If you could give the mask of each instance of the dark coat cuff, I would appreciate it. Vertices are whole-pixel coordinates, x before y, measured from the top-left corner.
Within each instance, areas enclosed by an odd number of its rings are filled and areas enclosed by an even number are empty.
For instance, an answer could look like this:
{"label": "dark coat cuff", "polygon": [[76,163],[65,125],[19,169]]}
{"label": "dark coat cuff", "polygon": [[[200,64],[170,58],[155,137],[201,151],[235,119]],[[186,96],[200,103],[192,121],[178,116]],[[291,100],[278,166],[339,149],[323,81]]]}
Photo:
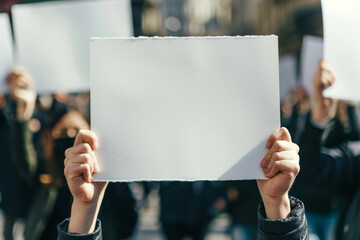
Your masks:
{"label": "dark coat cuff", "polygon": [[101,224],[100,220],[97,220],[94,232],[89,234],[84,234],[72,233],[68,232],[69,219],[65,219],[65,220],[58,224],[57,226],[58,232],[58,236],[57,240],[102,240],[102,235]]}
{"label": "dark coat cuff", "polygon": [[261,239],[268,240],[275,239],[273,240],[302,239],[308,239],[308,235],[307,222],[305,214],[304,204],[299,200],[290,196],[291,212],[289,218],[278,220],[271,220],[267,219],[263,202],[260,203],[258,214],[258,226]]}

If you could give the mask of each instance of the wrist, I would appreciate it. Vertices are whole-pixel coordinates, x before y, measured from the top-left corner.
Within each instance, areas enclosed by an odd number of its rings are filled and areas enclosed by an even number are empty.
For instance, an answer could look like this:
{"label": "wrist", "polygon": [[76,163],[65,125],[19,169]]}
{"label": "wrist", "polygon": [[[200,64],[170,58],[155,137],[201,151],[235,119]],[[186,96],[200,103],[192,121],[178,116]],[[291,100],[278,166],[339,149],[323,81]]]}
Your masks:
{"label": "wrist", "polygon": [[280,197],[263,197],[263,201],[265,209],[265,211],[267,219],[274,220],[284,219],[288,217],[289,216],[291,211],[289,196],[286,194]]}
{"label": "wrist", "polygon": [[81,202],[83,201],[77,201],[75,198],[72,205],[71,214],[70,220],[68,228],[68,232],[75,233],[93,233],[95,229],[96,222],[98,213],[101,205],[102,199],[102,197],[99,197],[99,198],[91,202],[87,203]]}

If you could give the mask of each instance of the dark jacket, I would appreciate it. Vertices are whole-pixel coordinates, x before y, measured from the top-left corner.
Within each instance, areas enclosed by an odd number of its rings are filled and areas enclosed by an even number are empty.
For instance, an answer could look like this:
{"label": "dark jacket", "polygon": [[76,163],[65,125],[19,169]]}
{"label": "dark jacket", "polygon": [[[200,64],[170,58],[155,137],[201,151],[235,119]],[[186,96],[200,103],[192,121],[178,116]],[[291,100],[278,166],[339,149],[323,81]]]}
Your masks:
{"label": "dark jacket", "polygon": [[[29,211],[25,220],[26,224],[24,232],[25,238],[30,240],[45,239],[52,239],[56,238],[56,233],[54,230],[58,222],[67,217],[70,213],[72,198],[71,194],[63,179],[61,186],[54,181],[52,181],[46,184],[41,182],[41,177],[45,175],[50,176],[48,171],[46,169],[45,159],[36,153],[32,140],[32,135],[28,127],[28,122],[19,122],[14,120],[12,124],[12,151],[14,158],[14,162],[21,177],[29,183],[34,188],[34,194],[33,198],[25,198],[30,202]],[[63,169],[58,171],[63,171]]]}
{"label": "dark jacket", "polygon": [[101,221],[99,220],[98,219],[95,227],[94,233],[88,234],[78,234],[70,233],[67,231],[69,223],[69,219],[66,219],[57,226],[58,234],[57,240],[102,240],[102,234]]}
{"label": "dark jacket", "polygon": [[261,201],[258,212],[258,227],[261,240],[305,240],[309,239],[308,231],[307,222],[305,215],[305,211],[304,204],[299,200],[295,198],[291,197],[290,200],[291,208],[291,212],[289,217],[285,219],[279,220],[270,220],[266,218],[264,205]]}
{"label": "dark jacket", "polygon": [[[338,228],[338,239],[360,239],[360,231],[358,227],[360,222],[360,159],[360,141],[349,142],[345,142],[335,148],[329,148],[321,147],[321,141],[323,130],[315,127],[309,120],[304,131],[300,144],[300,159],[301,173],[296,180],[296,184],[311,185],[313,189],[318,189],[319,192],[327,192],[334,196],[338,195],[342,196],[346,196],[347,202],[342,212]],[[323,198],[329,197],[326,194]],[[306,200],[304,202],[306,207]]]}
{"label": "dark jacket", "polygon": [[[72,200],[72,196],[66,184],[56,185],[56,182],[48,184],[42,184],[39,180],[43,173],[50,174],[46,171],[41,171],[41,169],[48,169],[45,165],[45,160],[38,156],[35,151],[31,140],[32,136],[28,128],[28,123],[13,121],[13,151],[16,158],[16,163],[23,179],[27,179],[35,188],[36,193],[30,204],[29,212],[26,219],[26,227],[24,232],[25,238],[30,240],[45,239],[55,239],[57,235],[55,230],[58,223],[70,215]],[[132,234],[137,222],[137,213],[135,207],[136,202],[127,184],[123,183],[110,183],[108,187],[107,193],[103,201],[103,205],[99,213],[99,217],[107,225],[104,229],[104,237],[107,239],[123,239],[128,237]],[[66,180],[63,173],[63,158],[61,158],[61,164],[62,168],[57,169],[62,175],[64,184]],[[118,201],[123,204],[117,205]],[[122,217],[118,217],[120,212]],[[113,226],[120,225],[121,227]]]}
{"label": "dark jacket", "polygon": [[[226,201],[227,206],[227,210],[230,215],[232,219],[232,224],[247,224],[257,226],[257,218],[258,204],[261,199],[257,185],[256,180],[249,180],[245,181],[227,181],[222,183],[223,192],[224,198]],[[234,189],[237,193],[237,199],[230,199],[227,193],[229,189]]]}
{"label": "dark jacket", "polygon": [[[345,168],[350,168],[353,163],[351,160],[342,162],[343,156],[347,150],[341,147],[343,143],[350,140],[357,139],[357,135],[356,124],[351,124],[353,131],[347,132],[337,120],[332,121],[329,126],[324,129],[320,129],[313,126],[309,115],[306,121],[304,129],[298,142],[300,149],[300,164],[301,170],[293,187],[291,194],[296,197],[302,200],[309,211],[320,213],[325,213],[342,210],[348,200],[348,191],[344,191],[344,183],[338,180],[348,181],[353,179]],[[334,188],[340,189],[334,192]],[[350,118],[355,121],[355,117]],[[333,159],[328,161],[329,158]]]}
{"label": "dark jacket", "polygon": [[32,189],[28,182],[21,178],[21,176],[18,172],[16,167],[13,163],[12,159],[10,139],[11,127],[10,121],[11,109],[7,104],[4,108],[0,108],[0,150],[1,154],[0,161],[0,190],[1,196],[0,207],[4,212],[6,216],[10,216],[14,218],[24,217],[26,213],[29,203],[28,199],[32,197]]}
{"label": "dark jacket", "polygon": [[[294,198],[291,198],[291,213],[289,217],[285,219],[281,220],[270,220],[266,219],[265,214],[265,210],[262,202],[259,207],[258,213],[259,231],[262,240],[307,240],[308,238],[307,222],[305,216],[305,212],[304,207],[302,202]],[[101,224],[99,220],[97,222],[94,233],[90,234],[75,234],[67,232],[68,225],[69,223],[69,219],[66,219],[58,225],[58,240],[102,240],[102,235]]]}
{"label": "dark jacket", "polygon": [[216,194],[216,189],[212,182],[205,181],[191,182],[180,182],[176,181],[170,182],[164,181],[160,183],[160,219],[163,224],[183,224],[187,226],[195,226],[205,222],[208,222],[212,216],[211,209],[215,200]]}

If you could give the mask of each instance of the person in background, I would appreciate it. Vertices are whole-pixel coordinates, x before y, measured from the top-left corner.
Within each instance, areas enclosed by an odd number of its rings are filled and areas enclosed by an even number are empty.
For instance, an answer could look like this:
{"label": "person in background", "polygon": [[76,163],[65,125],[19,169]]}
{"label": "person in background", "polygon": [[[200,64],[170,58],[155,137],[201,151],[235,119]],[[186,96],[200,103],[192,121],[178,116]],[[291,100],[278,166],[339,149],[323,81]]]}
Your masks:
{"label": "person in background", "polygon": [[281,124],[288,129],[295,143],[298,143],[305,125],[306,121],[311,110],[310,97],[305,87],[299,84],[299,85],[295,86],[283,100],[281,103]]}
{"label": "person in background", "polygon": [[171,182],[165,181],[160,183],[160,218],[162,226],[166,239],[171,240],[180,240],[189,237],[194,240],[202,240],[206,235],[209,223],[213,216],[215,210],[213,210],[215,199],[217,195],[217,190],[215,183],[207,181],[185,182],[176,182],[178,181]]}
{"label": "person in background", "polygon": [[[326,98],[323,95],[323,91],[335,82],[335,77],[326,61],[321,61],[314,79],[314,104],[299,143],[301,150],[300,154],[302,171],[299,175],[293,189],[293,194],[301,199],[304,198],[305,206],[308,201],[323,203],[341,196],[344,200],[344,205],[337,214],[341,217],[334,224],[333,230],[337,227],[337,235],[336,239],[360,239],[360,232],[358,229],[360,222],[360,179],[359,175],[360,167],[360,141],[349,141],[343,140],[332,144],[328,147],[323,144],[324,138],[327,134],[327,130],[333,122],[336,115],[337,100]],[[324,239],[334,238],[335,233],[333,231],[332,236],[325,235],[321,236]],[[308,190],[307,194],[299,193],[299,189],[304,189]],[[309,195],[309,189],[313,189],[312,194]]]}
{"label": "person in background", "polygon": [[[76,135],[80,129],[89,129],[89,125],[82,115],[75,109],[70,108],[66,105],[55,101],[47,114],[45,126],[41,133],[40,139],[43,147],[43,154],[38,154],[32,141],[32,134],[29,129],[30,125],[30,120],[34,112],[36,100],[36,94],[25,87],[19,87],[19,84],[10,84],[10,95],[14,96],[14,114],[12,124],[12,138],[11,145],[16,167],[24,179],[33,186],[35,193],[33,198],[26,200],[31,202],[29,208],[25,224],[24,238],[28,240],[49,239],[56,239],[57,234],[56,229],[57,223],[70,214],[72,201],[72,197],[66,183],[64,175],[64,165],[63,161],[65,157],[64,153],[66,149],[72,146]],[[119,184],[109,187],[109,195],[104,201],[104,208],[101,215],[102,220],[108,223],[104,230],[104,236],[114,239],[125,238],[131,235],[136,223],[137,215],[134,208],[135,202],[127,185],[125,184]],[[19,83],[25,78],[30,78],[30,74],[24,69],[18,68],[14,68],[9,74],[8,78],[15,83]],[[112,205],[121,200],[123,204],[109,210],[108,205]],[[117,222],[121,223],[121,227],[112,227],[112,222]],[[118,211],[123,214],[119,218]],[[126,217],[126,223],[121,217]]]}
{"label": "person in background", "polygon": [[[304,184],[302,180],[304,176],[308,175],[306,171],[302,171],[299,176],[292,190],[292,194],[303,201],[306,206],[306,212],[310,233],[310,239],[335,239],[336,228],[340,213],[345,205],[347,200],[347,194],[342,194],[336,193],[330,189],[322,188],[312,184]],[[358,140],[360,135],[359,133],[358,120],[356,116],[356,110],[354,106],[338,100],[332,100],[331,111],[332,117],[324,127],[324,132],[321,139],[321,146],[329,148],[335,147],[347,141]],[[311,109],[309,103],[309,97],[304,98],[305,89],[298,88],[290,94],[282,105],[283,116],[282,123],[287,127],[294,138],[294,142],[300,145],[300,140],[307,125],[313,111],[318,111],[316,107]],[[319,97],[324,89],[322,82],[332,84],[335,79],[329,68],[327,63],[323,60],[320,64],[316,74],[314,76],[314,103],[318,102]],[[309,159],[307,158],[300,163],[302,164]],[[302,153],[307,150],[302,148]],[[309,138],[310,144],[313,140]],[[309,106],[305,108],[300,106]],[[301,110],[306,108],[306,111]]]}
{"label": "person in background", "polygon": [[[17,220],[25,218],[29,204],[28,199],[33,197],[33,188],[19,173],[13,163],[13,156],[10,150],[11,127],[12,105],[11,107],[13,97],[8,94],[2,95],[0,92],[0,150],[1,154],[0,161],[0,192],[1,194],[0,207],[3,211],[4,215],[4,219],[3,238],[6,240],[10,240],[14,239],[13,233],[14,225]],[[31,79],[25,76],[18,82],[13,82],[14,79],[9,79],[11,78],[3,79],[10,85],[16,84],[20,87],[28,87],[32,85]]]}
{"label": "person in background", "polygon": [[222,183],[224,192],[224,198],[226,203],[226,207],[227,211],[231,217],[231,222],[230,233],[233,240],[254,240],[259,239],[257,225],[258,225],[257,220],[258,203],[259,203],[261,199],[257,186],[256,181],[252,180],[248,180],[246,181],[231,181]]}

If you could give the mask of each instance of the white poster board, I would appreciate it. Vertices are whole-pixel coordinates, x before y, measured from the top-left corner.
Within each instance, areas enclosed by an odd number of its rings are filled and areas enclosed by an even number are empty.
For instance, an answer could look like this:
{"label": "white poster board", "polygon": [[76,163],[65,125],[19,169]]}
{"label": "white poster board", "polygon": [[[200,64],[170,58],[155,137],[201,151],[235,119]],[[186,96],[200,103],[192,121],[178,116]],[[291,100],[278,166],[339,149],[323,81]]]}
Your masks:
{"label": "white poster board", "polygon": [[13,42],[11,32],[10,22],[7,13],[0,13],[0,93],[5,93],[8,89],[7,85],[5,81],[7,75],[11,67],[13,67],[14,63],[13,52]]}
{"label": "white poster board", "polygon": [[324,31],[324,57],[328,62],[337,80],[333,86],[325,91],[324,95],[328,97],[347,100],[351,100],[360,101],[360,35],[360,0],[322,0]]}
{"label": "white poster board", "polygon": [[266,151],[265,144],[270,134],[280,126],[278,56],[278,40],[276,36],[248,37],[176,38],[93,39],[91,43],[91,127],[99,139],[99,148],[96,154],[102,171],[93,177],[97,180],[124,181],[147,180],[220,180],[265,178],[259,165]]}
{"label": "white poster board", "polygon": [[77,1],[47,2],[41,3],[16,5],[12,8],[15,32],[15,37],[17,45],[17,63],[22,66],[30,70],[35,82],[35,90],[39,93],[45,93],[63,91],[68,92],[89,91],[90,73],[90,37],[125,37],[132,36],[133,32],[130,0],[94,0],[92,1]]}
{"label": "white poster board", "polygon": [[301,51],[300,63],[301,69],[301,80],[303,85],[309,94],[309,95],[313,95],[313,83],[312,85],[314,74],[316,73],[320,60],[323,59],[323,38],[309,35],[305,35],[303,39]]}
{"label": "white poster board", "polygon": [[290,54],[280,57],[279,62],[279,69],[280,89],[280,98],[283,99],[287,96],[290,91],[295,87],[297,81],[296,78],[296,65],[297,61],[295,55],[291,54]]}

